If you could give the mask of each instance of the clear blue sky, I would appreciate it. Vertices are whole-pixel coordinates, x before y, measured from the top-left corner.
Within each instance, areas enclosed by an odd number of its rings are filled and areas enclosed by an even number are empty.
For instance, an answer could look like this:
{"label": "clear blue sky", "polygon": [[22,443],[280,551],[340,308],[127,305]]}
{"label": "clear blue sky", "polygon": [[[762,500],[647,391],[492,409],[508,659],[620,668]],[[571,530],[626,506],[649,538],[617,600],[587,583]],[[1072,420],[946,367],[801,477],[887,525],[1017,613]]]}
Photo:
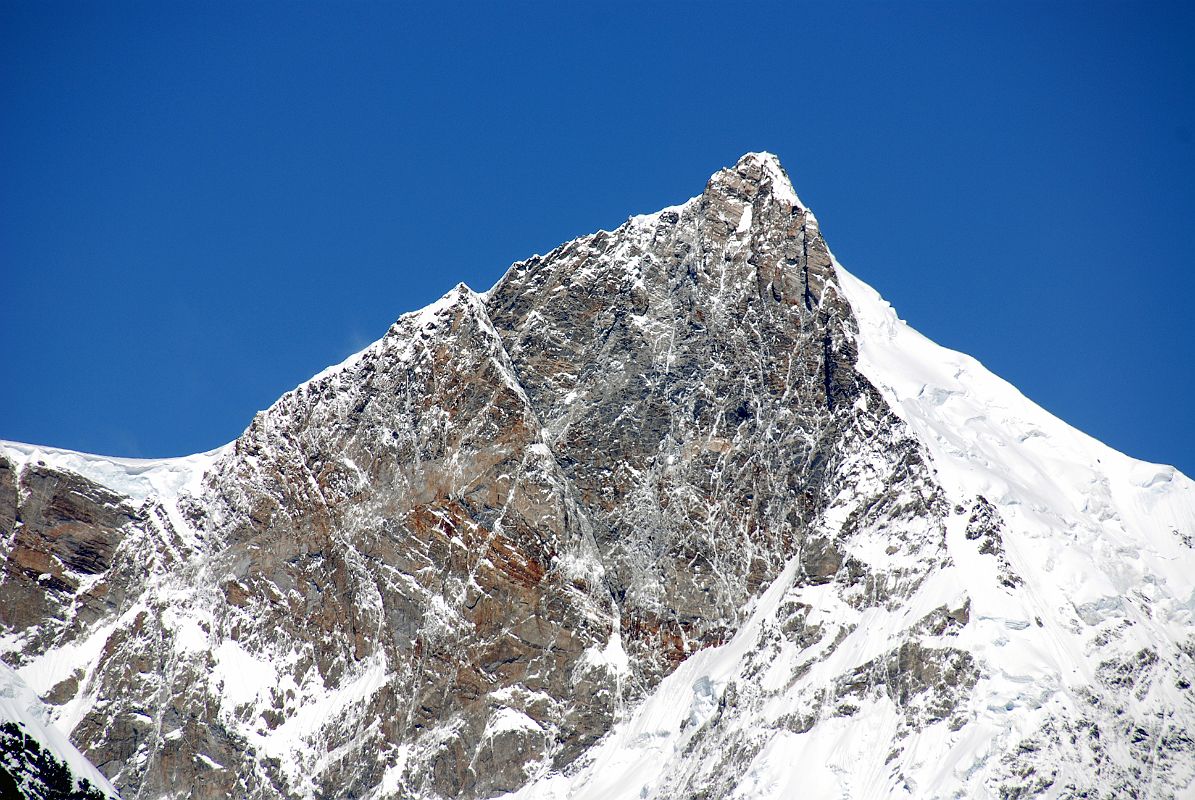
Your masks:
{"label": "clear blue sky", "polygon": [[824,8],[786,3],[525,4],[3,2],[0,9],[0,323],[4,360],[0,437],[119,455],[179,455],[230,441],[282,392],[381,335],[398,315],[435,299],[459,280],[487,289],[513,260],[696,194],[710,173],[752,149],[778,153],[843,263],[882,292],[914,326],[941,343],[970,353],[1067,421],[1130,454],[1195,472],[1195,370],[1191,312],[1195,275],[1195,16],[1189,4],[899,3]]}

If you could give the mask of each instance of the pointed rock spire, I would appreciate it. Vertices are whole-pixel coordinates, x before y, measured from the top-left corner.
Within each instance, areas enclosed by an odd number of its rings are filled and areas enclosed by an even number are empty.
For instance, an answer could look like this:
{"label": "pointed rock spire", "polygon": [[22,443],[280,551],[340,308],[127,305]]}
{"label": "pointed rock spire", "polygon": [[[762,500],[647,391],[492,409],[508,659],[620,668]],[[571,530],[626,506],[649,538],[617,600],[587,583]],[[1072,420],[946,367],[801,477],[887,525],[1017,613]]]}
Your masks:
{"label": "pointed rock spire", "polygon": [[766,152],[750,152],[741,157],[733,167],[724,168],[712,176],[706,188],[706,194],[715,193],[728,195],[737,199],[747,201],[753,200],[759,193],[767,193],[781,203],[803,211],[808,210],[796,194],[791,181],[776,155]]}

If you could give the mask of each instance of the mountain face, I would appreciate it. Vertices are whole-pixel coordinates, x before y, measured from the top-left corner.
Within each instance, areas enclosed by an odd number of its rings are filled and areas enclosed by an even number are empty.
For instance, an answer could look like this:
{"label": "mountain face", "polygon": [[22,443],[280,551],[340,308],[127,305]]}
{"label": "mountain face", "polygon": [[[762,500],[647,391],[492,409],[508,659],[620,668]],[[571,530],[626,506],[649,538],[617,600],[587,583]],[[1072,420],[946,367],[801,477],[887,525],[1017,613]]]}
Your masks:
{"label": "mountain face", "polygon": [[712,177],[701,196],[516,264],[484,295],[460,285],[427,309],[402,316],[377,343],[284,396],[226,448],[185,459],[134,462],[7,443],[0,452],[0,656],[48,704],[53,721],[125,798],[514,798],[1063,797],[1195,797],[1195,484],[1173,469],[1134,461],[1065,426],[965,356],[935,346],[904,325],[878,296],[839,266],[775,157],[752,153]]}

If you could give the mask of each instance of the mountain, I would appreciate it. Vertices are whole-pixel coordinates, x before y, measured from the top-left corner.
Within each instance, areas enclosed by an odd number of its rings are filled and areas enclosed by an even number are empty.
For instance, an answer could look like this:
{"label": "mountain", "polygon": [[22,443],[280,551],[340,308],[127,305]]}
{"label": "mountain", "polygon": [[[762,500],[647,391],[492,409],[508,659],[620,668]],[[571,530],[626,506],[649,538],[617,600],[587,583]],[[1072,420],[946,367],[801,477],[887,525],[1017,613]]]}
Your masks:
{"label": "mountain", "polygon": [[1135,461],[1064,425],[970,358],[934,345],[906,326],[877,294],[839,266],[775,156],[751,153],[712,177],[698,197],[517,263],[485,294],[459,285],[430,307],[401,317],[379,341],[280,398],[227,447],[181,460],[124,461],[11,443],[0,450],[1,658],[50,705],[53,722],[128,800],[135,798],[485,798],[1195,797],[1195,484],[1172,468]]}

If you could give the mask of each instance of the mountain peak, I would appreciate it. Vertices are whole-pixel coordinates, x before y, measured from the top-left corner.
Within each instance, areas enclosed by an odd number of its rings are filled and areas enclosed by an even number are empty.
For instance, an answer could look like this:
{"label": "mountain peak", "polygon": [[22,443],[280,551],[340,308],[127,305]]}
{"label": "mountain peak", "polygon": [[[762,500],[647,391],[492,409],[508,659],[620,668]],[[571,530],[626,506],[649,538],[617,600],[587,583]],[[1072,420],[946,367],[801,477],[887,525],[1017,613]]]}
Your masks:
{"label": "mountain peak", "polygon": [[776,170],[782,173],[784,172],[779,157],[774,154],[767,151],[758,151],[745,153],[736,163],[736,168],[742,167],[746,165],[756,165],[765,169]]}
{"label": "mountain peak", "polygon": [[745,200],[753,199],[757,194],[766,193],[783,203],[801,210],[807,210],[795,192],[792,182],[777,156],[765,151],[747,153],[740,158],[733,167],[724,168],[712,176],[706,190],[729,194]]}

